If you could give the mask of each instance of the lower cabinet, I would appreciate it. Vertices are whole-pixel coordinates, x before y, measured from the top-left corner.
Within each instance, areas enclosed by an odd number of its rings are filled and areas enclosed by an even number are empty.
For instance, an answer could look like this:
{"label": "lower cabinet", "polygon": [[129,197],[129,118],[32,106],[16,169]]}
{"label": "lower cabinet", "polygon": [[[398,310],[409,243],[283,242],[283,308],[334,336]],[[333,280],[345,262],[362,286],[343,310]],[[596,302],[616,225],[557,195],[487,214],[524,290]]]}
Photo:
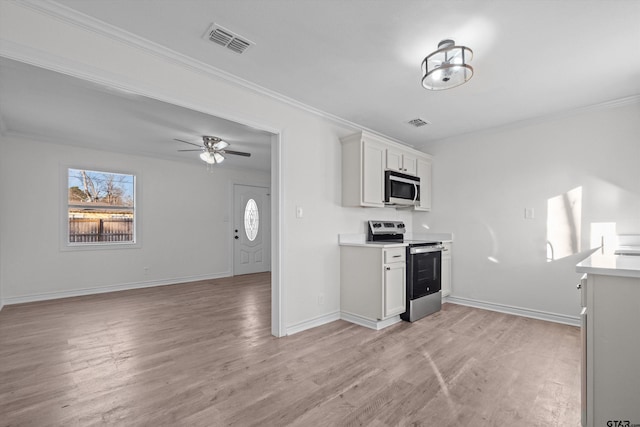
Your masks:
{"label": "lower cabinet", "polygon": [[444,242],[443,246],[441,262],[441,285],[442,297],[446,297],[450,295],[452,291],[452,255],[451,257],[452,244],[449,242]]}
{"label": "lower cabinet", "polygon": [[406,247],[358,246],[341,246],[341,318],[376,330],[400,321],[399,314],[404,313],[406,305]]}
{"label": "lower cabinet", "polygon": [[589,427],[612,426],[629,426],[640,425],[640,335],[637,328],[640,323],[640,277],[629,277],[589,273],[587,277],[585,323],[582,324],[583,331],[583,356],[585,360],[582,382],[586,395],[582,403],[583,425]]}
{"label": "lower cabinet", "polygon": [[390,264],[384,264],[384,281],[383,279],[384,292],[383,299],[384,303],[383,314],[382,318],[386,318],[406,312],[406,267],[405,262],[397,262]]}

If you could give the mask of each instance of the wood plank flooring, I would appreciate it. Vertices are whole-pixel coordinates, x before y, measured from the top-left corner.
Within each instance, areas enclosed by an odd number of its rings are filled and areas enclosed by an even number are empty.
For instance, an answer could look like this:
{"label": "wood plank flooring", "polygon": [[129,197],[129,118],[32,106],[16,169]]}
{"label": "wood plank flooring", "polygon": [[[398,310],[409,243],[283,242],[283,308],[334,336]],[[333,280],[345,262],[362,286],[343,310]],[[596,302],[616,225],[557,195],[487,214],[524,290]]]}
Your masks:
{"label": "wood plank flooring", "polygon": [[449,304],[444,305],[442,311],[411,324],[403,322],[378,332],[340,321],[280,339],[270,336],[270,278],[267,273],[223,279],[10,306],[0,311],[0,426],[375,426],[579,426],[579,328]]}

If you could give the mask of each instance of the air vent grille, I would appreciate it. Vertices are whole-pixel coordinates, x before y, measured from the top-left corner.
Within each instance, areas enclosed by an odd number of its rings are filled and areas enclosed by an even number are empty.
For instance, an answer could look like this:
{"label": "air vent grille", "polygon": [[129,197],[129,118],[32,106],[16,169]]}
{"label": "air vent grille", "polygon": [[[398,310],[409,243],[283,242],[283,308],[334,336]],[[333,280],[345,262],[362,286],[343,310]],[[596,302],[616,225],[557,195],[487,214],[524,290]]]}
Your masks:
{"label": "air vent grille", "polygon": [[217,24],[213,23],[209,28],[205,34],[205,38],[217,44],[225,47],[237,53],[241,54],[254,44],[254,43]]}
{"label": "air vent grille", "polygon": [[235,38],[226,46],[230,49],[238,53],[242,53],[247,49],[250,47],[250,43],[245,41],[238,38]]}
{"label": "air vent grille", "polygon": [[430,124],[429,122],[420,118],[416,118],[409,121],[407,123],[415,127],[421,127]]}

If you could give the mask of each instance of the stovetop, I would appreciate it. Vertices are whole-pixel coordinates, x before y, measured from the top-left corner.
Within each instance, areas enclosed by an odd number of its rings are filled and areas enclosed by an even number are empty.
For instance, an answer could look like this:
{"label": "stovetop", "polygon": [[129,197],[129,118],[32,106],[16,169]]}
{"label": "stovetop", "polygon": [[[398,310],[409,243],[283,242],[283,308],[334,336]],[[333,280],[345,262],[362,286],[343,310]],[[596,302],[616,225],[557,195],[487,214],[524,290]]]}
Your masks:
{"label": "stovetop", "polygon": [[387,221],[377,220],[375,221],[368,221],[368,227],[367,242],[402,243],[407,243],[410,247],[423,246],[431,246],[440,244],[443,242],[438,241],[411,239],[404,239],[404,234],[406,230],[404,223],[401,221]]}

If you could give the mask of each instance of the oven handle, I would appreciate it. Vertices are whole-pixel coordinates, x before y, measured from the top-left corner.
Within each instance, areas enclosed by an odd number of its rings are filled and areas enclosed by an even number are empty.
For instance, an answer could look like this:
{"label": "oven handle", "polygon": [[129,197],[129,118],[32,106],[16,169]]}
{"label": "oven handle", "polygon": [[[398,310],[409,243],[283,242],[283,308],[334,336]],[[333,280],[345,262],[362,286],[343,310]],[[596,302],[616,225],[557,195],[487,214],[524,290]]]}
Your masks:
{"label": "oven handle", "polygon": [[417,247],[413,247],[408,250],[411,255],[416,254],[434,252],[440,252],[443,250],[443,246],[437,246]]}

